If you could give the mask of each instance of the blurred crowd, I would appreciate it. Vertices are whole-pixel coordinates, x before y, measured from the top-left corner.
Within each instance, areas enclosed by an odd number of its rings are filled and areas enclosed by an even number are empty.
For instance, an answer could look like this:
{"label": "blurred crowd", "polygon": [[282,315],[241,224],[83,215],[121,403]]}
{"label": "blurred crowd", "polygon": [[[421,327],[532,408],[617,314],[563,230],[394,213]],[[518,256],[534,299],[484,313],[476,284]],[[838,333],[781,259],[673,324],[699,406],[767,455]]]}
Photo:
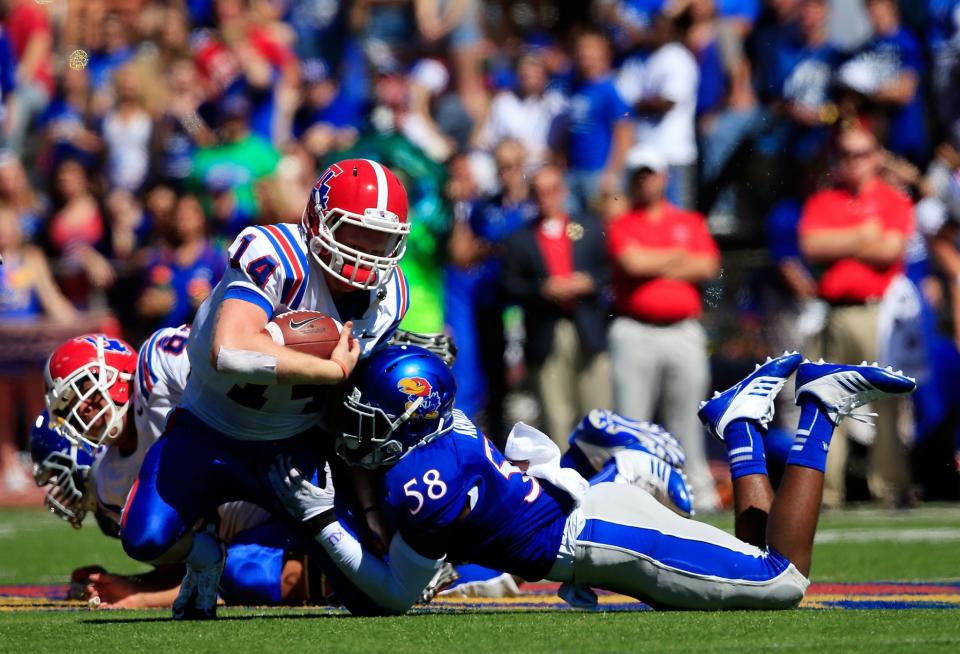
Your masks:
{"label": "blurred crowd", "polygon": [[[297,222],[317,173],[328,161],[355,156],[374,158],[393,168],[408,189],[414,226],[403,267],[412,287],[407,330],[451,333],[458,345],[459,404],[498,441],[514,418],[534,420],[563,447],[573,423],[591,407],[606,406],[638,419],[657,420],[683,440],[698,509],[715,510],[723,500],[695,412],[700,401],[768,354],[792,348],[840,362],[883,361],[916,376],[921,388],[912,400],[878,408],[872,425],[854,421],[831,451],[825,502],[874,498],[892,506],[958,495],[960,340],[960,0],[519,0],[0,0],[0,478],[0,485],[13,492],[29,483],[19,459],[28,424],[42,405],[42,358],[64,335],[95,327],[139,343],[155,328],[187,322],[223,273],[225,248],[242,228],[252,223]],[[797,417],[785,399],[770,433],[792,432]]]}

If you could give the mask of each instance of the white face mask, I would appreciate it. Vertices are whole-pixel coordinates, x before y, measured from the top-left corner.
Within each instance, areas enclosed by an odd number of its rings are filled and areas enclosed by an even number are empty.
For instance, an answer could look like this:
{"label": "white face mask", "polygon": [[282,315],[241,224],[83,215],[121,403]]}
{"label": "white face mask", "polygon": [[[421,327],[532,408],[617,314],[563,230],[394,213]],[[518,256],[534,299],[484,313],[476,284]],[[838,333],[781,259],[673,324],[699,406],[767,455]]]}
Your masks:
{"label": "white face mask", "polygon": [[[402,223],[396,215],[386,210],[368,209],[361,215],[334,209],[325,214],[319,222],[317,234],[310,239],[309,249],[314,259],[321,268],[336,279],[360,290],[372,290],[386,283],[403,256],[410,227],[409,223]],[[382,252],[376,254],[364,252],[337,240],[336,233],[348,224],[370,231],[389,235]],[[306,211],[302,220],[306,229]]]}

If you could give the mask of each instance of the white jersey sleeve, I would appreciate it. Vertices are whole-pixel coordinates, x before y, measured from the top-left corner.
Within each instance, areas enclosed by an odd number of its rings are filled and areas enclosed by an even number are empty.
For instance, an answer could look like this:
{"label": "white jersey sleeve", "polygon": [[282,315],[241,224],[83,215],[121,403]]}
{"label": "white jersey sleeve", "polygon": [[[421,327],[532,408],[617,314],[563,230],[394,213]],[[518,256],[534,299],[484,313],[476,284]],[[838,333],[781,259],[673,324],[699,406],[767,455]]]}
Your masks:
{"label": "white jersey sleeve", "polygon": [[124,455],[114,446],[105,447],[98,455],[90,472],[96,497],[98,519],[102,525],[118,524],[122,508],[148,450],[163,433],[169,413],[180,404],[190,370],[186,349],[191,327],[185,325],[174,328],[164,328],[154,333],[139,351],[131,408],[126,415],[135,421],[137,444],[133,452]]}
{"label": "white jersey sleeve", "polygon": [[176,328],[166,328],[156,331],[141,349],[138,358],[137,372],[135,377],[134,410],[138,436],[152,443],[158,439],[164,430],[168,413],[180,404],[190,371],[189,359],[186,350],[190,334],[190,325],[184,325]]}
{"label": "white jersey sleeve", "polygon": [[269,318],[283,310],[297,308],[306,290],[308,273],[307,256],[298,227],[290,225],[267,225],[249,227],[243,230],[229,249],[229,266],[221,283],[224,288],[223,299],[242,299],[260,306]]}

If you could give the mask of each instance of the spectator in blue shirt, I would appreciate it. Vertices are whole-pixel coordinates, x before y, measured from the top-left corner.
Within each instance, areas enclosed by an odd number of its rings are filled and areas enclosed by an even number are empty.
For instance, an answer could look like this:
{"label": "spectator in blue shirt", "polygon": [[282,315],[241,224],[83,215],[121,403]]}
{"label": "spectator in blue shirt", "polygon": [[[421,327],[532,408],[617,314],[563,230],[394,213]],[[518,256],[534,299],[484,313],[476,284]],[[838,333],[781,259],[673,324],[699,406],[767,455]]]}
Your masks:
{"label": "spectator in blue shirt", "polygon": [[843,54],[827,41],[828,3],[824,0],[801,0],[795,30],[788,27],[781,31],[781,37],[769,54],[771,59],[760,64],[766,69],[761,78],[768,92],[773,92],[774,110],[786,120],[779,125],[778,148],[791,161],[810,162],[823,153],[828,137],[828,127],[836,118],[836,109],[830,94],[834,72],[842,60]]}
{"label": "spectator in blue shirt", "polygon": [[526,152],[519,141],[509,139],[500,142],[493,152],[500,188],[497,193],[474,202],[465,220],[456,222],[449,243],[452,275],[458,277],[461,287],[457,292],[455,311],[448,311],[446,319],[458,346],[458,357],[453,369],[459,384],[465,381],[485,414],[486,433],[496,440],[504,437],[503,405],[506,393],[506,373],[504,358],[506,343],[503,324],[504,300],[499,287],[502,265],[500,250],[506,239],[536,217],[537,209],[529,197],[529,187],[524,171]]}
{"label": "spectator in blue shirt", "polygon": [[742,21],[747,28],[751,27],[758,19],[760,12],[760,0],[716,0],[717,12],[721,18]]}
{"label": "spectator in blue shirt", "polygon": [[96,165],[102,142],[90,125],[87,116],[87,108],[90,101],[90,84],[88,72],[84,69],[78,70],[67,68],[58,82],[56,94],[38,119],[38,131],[42,134],[43,142],[41,149],[44,155],[41,160],[44,173],[51,174],[64,161],[71,159],[79,161],[87,168],[92,168]]}
{"label": "spectator in blue shirt", "polygon": [[365,113],[362,102],[345,93],[339,81],[330,75],[330,71],[323,61],[316,59],[304,61],[302,68],[302,78],[304,85],[304,101],[293,118],[293,136],[300,140],[315,157],[322,159],[330,150],[345,150],[353,145],[364,119]]}
{"label": "spectator in blue shirt", "polygon": [[2,25],[0,25],[0,141],[5,142],[10,129],[9,122],[13,113],[10,111],[16,85],[16,62],[12,47]]}
{"label": "spectator in blue shirt", "polygon": [[960,70],[960,40],[957,35],[960,27],[960,0],[927,0],[926,13],[927,20],[922,38],[929,50],[933,68],[931,78],[931,82],[937,114],[942,124],[950,124],[960,117],[960,98],[956,92],[956,83],[957,75]]}
{"label": "spectator in blue shirt", "polygon": [[224,271],[224,255],[213,247],[208,237],[206,220],[199,200],[194,195],[185,195],[178,198],[172,224],[165,226],[168,233],[169,244],[157,249],[147,267],[145,287],[137,303],[137,309],[142,317],[154,323],[154,328],[180,325],[191,321],[197,309],[219,280]]}
{"label": "spectator in blue shirt", "polygon": [[618,52],[625,52],[635,48],[648,48],[654,46],[657,39],[655,19],[667,3],[666,0],[602,0],[597,3],[597,12],[600,22],[608,31]]}
{"label": "spectator in blue shirt", "polygon": [[886,125],[886,148],[918,165],[926,165],[930,148],[921,89],[921,77],[924,71],[923,55],[918,40],[901,26],[899,8],[894,0],[869,0],[867,5],[874,36],[859,52],[838,71],[838,82],[854,97],[855,105],[867,110],[881,126]]}
{"label": "spectator in blue shirt", "polygon": [[574,210],[581,211],[587,209],[595,196],[610,193],[622,185],[624,157],[633,140],[633,128],[630,109],[616,89],[611,72],[611,53],[609,43],[604,35],[595,31],[585,31],[578,36],[576,42],[576,64],[578,76],[574,83],[563,122],[566,128],[566,140],[564,148],[568,170],[568,182]]}
{"label": "spectator in blue shirt", "polygon": [[91,56],[88,66],[92,87],[95,91],[99,91],[110,82],[115,71],[131,60],[134,55],[134,51],[129,42],[127,29],[119,15],[111,12],[104,15],[100,26],[102,47]]}

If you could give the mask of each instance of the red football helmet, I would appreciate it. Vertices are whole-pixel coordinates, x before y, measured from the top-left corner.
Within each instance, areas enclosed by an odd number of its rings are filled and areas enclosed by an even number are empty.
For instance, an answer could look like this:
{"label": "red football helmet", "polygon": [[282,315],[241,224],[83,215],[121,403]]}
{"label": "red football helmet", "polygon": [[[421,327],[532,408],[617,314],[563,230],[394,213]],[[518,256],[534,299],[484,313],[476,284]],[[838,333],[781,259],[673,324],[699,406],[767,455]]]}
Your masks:
{"label": "red football helmet", "polygon": [[336,279],[354,288],[366,290],[377,288],[388,281],[404,253],[410,228],[407,218],[408,206],[406,191],[395,175],[380,163],[366,159],[343,160],[330,166],[315,183],[302,218],[310,253],[323,270]]}
{"label": "red football helmet", "polygon": [[119,436],[123,428],[125,415],[130,404],[131,388],[137,365],[137,352],[123,340],[96,333],[83,335],[66,342],[55,350],[48,359],[45,367],[46,403],[53,427],[66,437],[79,444],[85,443],[92,447]]}

